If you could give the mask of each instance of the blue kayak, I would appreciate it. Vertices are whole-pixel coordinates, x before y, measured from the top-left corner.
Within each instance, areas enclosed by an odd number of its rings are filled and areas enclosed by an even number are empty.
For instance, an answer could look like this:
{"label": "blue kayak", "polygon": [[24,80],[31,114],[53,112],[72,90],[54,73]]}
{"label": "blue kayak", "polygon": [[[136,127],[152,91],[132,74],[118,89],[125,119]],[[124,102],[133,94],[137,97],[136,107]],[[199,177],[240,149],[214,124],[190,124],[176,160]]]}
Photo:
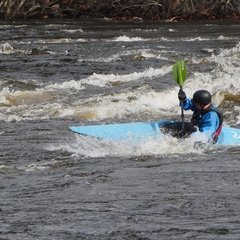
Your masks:
{"label": "blue kayak", "polygon": [[[166,121],[152,122],[139,122],[133,123],[113,124],[101,125],[79,126],[73,126],[69,127],[70,130],[76,133],[88,136],[90,136],[102,139],[108,139],[114,141],[130,141],[136,143],[142,141],[146,141],[146,139],[152,139],[156,138],[157,139],[161,138],[165,134],[169,134],[176,137],[182,122],[177,121]],[[222,145],[231,145],[240,144],[240,129],[229,127],[223,126],[222,130],[216,143]]]}

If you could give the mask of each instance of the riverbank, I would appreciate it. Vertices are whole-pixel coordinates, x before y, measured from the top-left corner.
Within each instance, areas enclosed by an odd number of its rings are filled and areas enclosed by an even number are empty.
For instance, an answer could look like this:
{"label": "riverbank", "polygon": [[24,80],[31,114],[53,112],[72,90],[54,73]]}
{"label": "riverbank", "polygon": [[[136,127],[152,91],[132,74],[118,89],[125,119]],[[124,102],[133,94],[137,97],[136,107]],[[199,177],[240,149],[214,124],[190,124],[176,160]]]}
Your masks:
{"label": "riverbank", "polygon": [[238,1],[234,0],[223,1],[215,0],[205,0],[200,3],[196,0],[137,0],[139,1],[130,0],[126,1],[122,0],[81,0],[77,1],[71,0],[59,0],[55,1],[51,0],[41,0],[37,1],[33,0],[23,0],[17,2],[13,0],[3,0],[0,4],[0,19],[10,19],[53,18],[82,18],[86,19],[97,18],[102,18],[116,20],[163,20],[186,19],[222,19],[227,18],[236,19],[240,19],[240,9]]}

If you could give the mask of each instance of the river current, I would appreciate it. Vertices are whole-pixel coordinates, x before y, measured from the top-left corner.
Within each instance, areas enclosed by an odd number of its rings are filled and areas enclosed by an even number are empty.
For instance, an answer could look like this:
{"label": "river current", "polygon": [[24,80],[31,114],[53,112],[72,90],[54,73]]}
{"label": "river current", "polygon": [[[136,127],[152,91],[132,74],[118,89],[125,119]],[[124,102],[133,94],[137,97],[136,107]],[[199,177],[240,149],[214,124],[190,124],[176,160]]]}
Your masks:
{"label": "river current", "polygon": [[[21,239],[101,239],[118,240],[201,239],[218,239],[231,240],[240,238],[239,174],[240,168],[239,146],[196,146],[187,140],[178,140],[170,137],[160,141],[150,141],[134,145],[113,142],[81,136],[68,131],[68,126],[180,119],[180,111],[177,95],[179,88],[172,77],[172,65],[179,59],[184,59],[187,65],[187,79],[182,87],[190,98],[197,89],[207,89],[212,93],[214,104],[224,113],[224,125],[240,128],[240,42],[239,38],[240,22],[230,20],[217,21],[141,22],[119,22],[106,20],[84,21],[76,20],[42,20],[2,21],[0,27],[0,174],[0,239],[16,240]],[[191,113],[186,112],[184,117],[189,120]]]}

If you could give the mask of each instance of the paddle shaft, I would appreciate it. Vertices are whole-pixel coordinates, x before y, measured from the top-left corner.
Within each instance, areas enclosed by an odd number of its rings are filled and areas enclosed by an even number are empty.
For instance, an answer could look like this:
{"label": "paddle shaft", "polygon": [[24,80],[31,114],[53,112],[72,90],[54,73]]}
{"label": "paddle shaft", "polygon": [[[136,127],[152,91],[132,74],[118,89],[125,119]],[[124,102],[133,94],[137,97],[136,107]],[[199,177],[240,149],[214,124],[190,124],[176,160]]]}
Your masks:
{"label": "paddle shaft", "polygon": [[[181,99],[180,103],[181,109],[181,113],[182,125],[182,129],[185,130],[184,117],[184,112],[183,105],[184,103]],[[182,91],[182,86],[180,86],[180,91]]]}

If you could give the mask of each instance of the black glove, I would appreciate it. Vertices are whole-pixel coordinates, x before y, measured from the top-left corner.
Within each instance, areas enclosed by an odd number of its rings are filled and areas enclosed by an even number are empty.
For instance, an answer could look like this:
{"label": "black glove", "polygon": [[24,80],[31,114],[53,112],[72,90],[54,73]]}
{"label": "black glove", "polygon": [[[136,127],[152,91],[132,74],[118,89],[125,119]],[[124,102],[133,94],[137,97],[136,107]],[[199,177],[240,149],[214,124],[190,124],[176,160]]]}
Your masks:
{"label": "black glove", "polygon": [[178,93],[178,99],[181,101],[185,101],[186,99],[186,94],[181,88]]}

